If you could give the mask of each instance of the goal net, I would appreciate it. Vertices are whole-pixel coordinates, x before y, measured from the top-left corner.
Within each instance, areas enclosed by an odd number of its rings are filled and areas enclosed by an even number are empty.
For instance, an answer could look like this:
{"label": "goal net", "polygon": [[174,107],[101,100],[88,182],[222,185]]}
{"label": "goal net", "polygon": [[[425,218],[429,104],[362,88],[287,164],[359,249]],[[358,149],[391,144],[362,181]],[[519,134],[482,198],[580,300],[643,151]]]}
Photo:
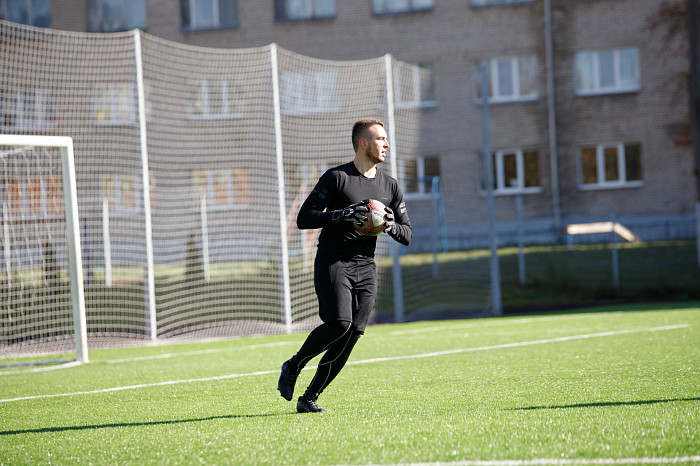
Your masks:
{"label": "goal net", "polygon": [[[89,343],[93,345],[290,332],[317,325],[317,302],[313,286],[313,259],[318,231],[299,231],[295,223],[298,208],[325,169],[352,160],[351,127],[359,118],[378,118],[386,123],[392,145],[387,163],[381,168],[400,179],[407,162],[421,155],[421,109],[429,96],[430,78],[424,69],[386,57],[347,62],[312,59],[273,45],[247,49],[216,49],[177,44],[139,31],[99,34],[56,31],[0,22],[0,133],[70,135],[75,145],[75,162]],[[398,248],[384,235],[379,236],[377,256],[380,266],[377,314],[392,315],[402,303]],[[36,219],[22,225],[45,229],[57,222]],[[423,280],[445,282],[428,275],[413,276],[413,287]],[[54,243],[54,253],[61,262],[66,254]],[[31,256],[40,260],[42,252],[35,246]],[[25,205],[32,191],[22,191]]]}
{"label": "goal net", "polygon": [[0,274],[1,298],[0,302],[1,334],[0,348],[8,355],[30,352],[60,352],[75,353],[75,359],[81,362],[88,362],[86,325],[73,149],[71,138],[61,137],[0,135],[0,201],[2,205],[2,223],[0,260],[2,267]]}

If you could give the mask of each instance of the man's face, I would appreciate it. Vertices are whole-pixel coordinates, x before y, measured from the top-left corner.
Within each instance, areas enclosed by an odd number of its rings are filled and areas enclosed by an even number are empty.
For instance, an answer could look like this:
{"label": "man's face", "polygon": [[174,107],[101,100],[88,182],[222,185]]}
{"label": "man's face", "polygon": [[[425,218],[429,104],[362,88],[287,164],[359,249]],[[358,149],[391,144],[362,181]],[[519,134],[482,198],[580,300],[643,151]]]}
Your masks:
{"label": "man's face", "polygon": [[367,138],[365,138],[367,145],[366,153],[369,160],[376,164],[383,163],[386,157],[386,152],[389,147],[386,131],[381,125],[373,125],[367,129]]}

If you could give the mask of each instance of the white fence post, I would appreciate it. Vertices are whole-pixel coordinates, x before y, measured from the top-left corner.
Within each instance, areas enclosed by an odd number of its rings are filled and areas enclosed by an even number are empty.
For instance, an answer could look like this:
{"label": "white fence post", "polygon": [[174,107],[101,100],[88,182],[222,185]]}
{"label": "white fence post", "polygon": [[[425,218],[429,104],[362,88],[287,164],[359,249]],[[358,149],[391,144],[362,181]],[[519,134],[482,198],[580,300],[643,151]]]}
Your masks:
{"label": "white fence post", "polygon": [[209,281],[210,279],[209,245],[208,234],[208,225],[207,212],[206,195],[202,194],[200,198],[201,227],[202,245],[202,257],[203,269],[205,281]]}
{"label": "white fence post", "polygon": [[283,154],[283,146],[281,124],[281,118],[277,48],[277,44],[271,44],[270,50],[271,56],[271,65],[274,117],[275,138],[278,182],[278,198],[280,222],[281,263],[282,267],[283,295],[283,318],[286,328],[287,333],[291,333],[292,326],[291,307],[291,294],[289,270],[288,243],[287,224]]}
{"label": "white fence post", "polygon": [[4,246],[4,250],[3,252],[5,260],[6,274],[6,282],[9,288],[12,279],[11,274],[11,249],[9,233],[9,219],[7,202],[3,202],[3,218]]}
{"label": "white fence post", "polygon": [[152,342],[157,340],[156,304],[155,295],[154,260],[152,234],[152,226],[150,196],[150,185],[148,163],[148,156],[145,109],[145,97],[143,75],[140,31],[136,28],[133,32],[134,38],[134,48],[135,56],[139,122],[140,144],[142,167],[143,201],[145,224],[146,249],[147,257],[146,274],[148,303],[147,315],[150,325],[149,331]]}
{"label": "white fence post", "polygon": [[111,245],[109,227],[109,209],[108,200],[105,196],[103,200],[102,216],[103,232],[103,245],[104,257],[105,279],[105,286],[112,287],[112,272],[111,249]]}
{"label": "white fence post", "polygon": [[[387,117],[388,135],[391,153],[390,156],[390,163],[391,175],[398,180],[398,165],[397,160],[398,154],[395,133],[394,108],[393,83],[392,58],[390,54],[385,54],[385,61],[386,90],[387,98]],[[390,251],[393,265],[392,270],[395,322],[403,322],[405,316],[403,295],[402,272],[400,261],[400,255],[399,244],[394,241],[390,241]]]}

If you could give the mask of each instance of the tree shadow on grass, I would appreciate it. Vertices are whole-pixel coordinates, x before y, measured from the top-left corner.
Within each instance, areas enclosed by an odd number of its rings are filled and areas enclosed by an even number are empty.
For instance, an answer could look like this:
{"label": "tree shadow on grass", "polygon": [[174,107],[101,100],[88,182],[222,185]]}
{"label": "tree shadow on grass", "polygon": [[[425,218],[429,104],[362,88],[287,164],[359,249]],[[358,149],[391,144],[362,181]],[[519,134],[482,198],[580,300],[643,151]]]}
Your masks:
{"label": "tree shadow on grass", "polygon": [[16,430],[0,431],[0,436],[4,436],[37,433],[50,433],[70,431],[93,430],[97,429],[131,427],[152,426],[201,422],[217,420],[256,418],[291,415],[297,412],[291,412],[259,414],[246,414],[238,415],[234,414],[213,416],[199,418],[172,420],[125,423],[114,423],[91,425],[48,427],[33,429],[22,429]]}
{"label": "tree shadow on grass", "polygon": [[530,410],[558,409],[575,408],[601,407],[614,406],[634,406],[667,403],[681,401],[700,401],[700,397],[694,397],[690,398],[661,399],[653,400],[627,401],[607,402],[585,403],[562,405],[536,406],[527,407],[511,408],[505,410],[521,410],[525,411]]}

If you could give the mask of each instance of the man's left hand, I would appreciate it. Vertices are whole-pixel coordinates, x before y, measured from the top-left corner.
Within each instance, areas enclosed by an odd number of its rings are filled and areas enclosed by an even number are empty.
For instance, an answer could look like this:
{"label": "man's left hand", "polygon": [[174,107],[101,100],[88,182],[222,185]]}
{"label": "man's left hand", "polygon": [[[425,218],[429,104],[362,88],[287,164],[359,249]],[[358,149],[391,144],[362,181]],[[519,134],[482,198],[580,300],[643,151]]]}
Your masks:
{"label": "man's left hand", "polygon": [[394,214],[393,210],[387,206],[385,209],[385,228],[384,230],[386,233],[391,235],[396,232],[396,226]]}

